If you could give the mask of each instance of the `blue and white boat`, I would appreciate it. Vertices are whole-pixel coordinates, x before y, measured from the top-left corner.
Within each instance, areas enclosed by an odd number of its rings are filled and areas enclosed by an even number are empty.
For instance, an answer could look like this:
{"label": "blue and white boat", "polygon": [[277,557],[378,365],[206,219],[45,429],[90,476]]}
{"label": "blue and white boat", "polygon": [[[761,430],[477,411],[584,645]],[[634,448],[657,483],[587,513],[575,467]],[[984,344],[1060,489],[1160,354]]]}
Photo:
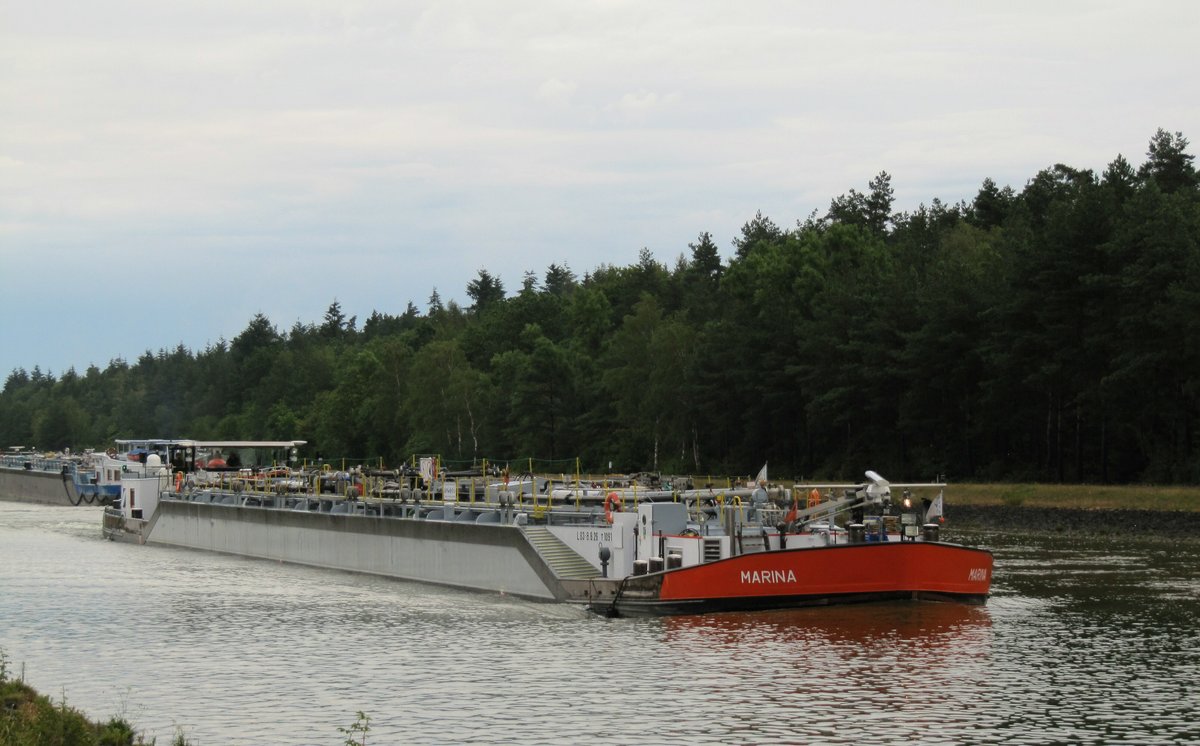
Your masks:
{"label": "blue and white boat", "polygon": [[70,451],[45,453],[15,446],[0,456],[0,500],[72,505],[89,504],[107,504],[119,498],[121,470],[118,465],[104,466],[111,459],[107,454],[90,451],[74,455]]}

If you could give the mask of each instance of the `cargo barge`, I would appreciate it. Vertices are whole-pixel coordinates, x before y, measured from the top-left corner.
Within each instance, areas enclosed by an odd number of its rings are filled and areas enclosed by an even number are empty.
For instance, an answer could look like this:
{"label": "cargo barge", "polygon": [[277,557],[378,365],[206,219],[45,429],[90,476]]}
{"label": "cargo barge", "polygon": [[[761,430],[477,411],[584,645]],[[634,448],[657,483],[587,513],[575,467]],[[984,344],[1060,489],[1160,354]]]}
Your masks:
{"label": "cargo barge", "polygon": [[[147,457],[145,473],[123,475],[119,502],[105,510],[103,532],[110,539],[184,547],[577,604],[614,617],[778,608],[904,599],[984,603],[990,591],[992,557],[989,551],[942,541],[940,519],[944,484],[894,485],[871,471],[862,484],[770,487],[764,481],[739,487],[695,487],[688,479],[644,482],[627,478],[585,482],[562,477],[439,474],[424,463],[419,471],[382,473],[295,468],[285,457],[293,442],[264,443],[178,441]],[[216,451],[240,456],[240,467],[207,467]],[[893,503],[892,488],[904,490]],[[274,450],[274,458],[253,455]],[[934,496],[919,502],[920,491]]]}
{"label": "cargo barge", "polygon": [[120,467],[105,469],[103,463],[107,456],[89,451],[82,454],[34,452],[23,448],[11,448],[0,456],[0,500],[62,505],[105,504],[115,499],[119,494]]}

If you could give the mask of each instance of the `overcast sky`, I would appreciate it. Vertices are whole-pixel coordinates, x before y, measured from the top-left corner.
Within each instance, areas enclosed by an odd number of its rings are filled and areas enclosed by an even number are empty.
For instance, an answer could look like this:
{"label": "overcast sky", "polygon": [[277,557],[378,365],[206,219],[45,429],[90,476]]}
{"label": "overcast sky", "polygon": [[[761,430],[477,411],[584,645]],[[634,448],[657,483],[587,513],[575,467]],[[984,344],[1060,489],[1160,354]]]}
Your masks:
{"label": "overcast sky", "polygon": [[261,311],[281,329],[319,321],[333,299],[362,323],[372,310],[399,314],[411,300],[423,311],[432,290],[466,305],[465,287],[481,267],[499,275],[509,292],[519,289],[524,272],[564,263],[580,275],[601,264],[632,265],[643,246],[669,266],[702,231],[710,231],[727,257],[741,226],[759,210],[786,228],[884,169],[891,174],[898,209],[973,198],[985,176],[1019,190],[1040,169],[1059,163],[1100,170],[1119,153],[1138,166],[1157,127],[1199,138],[1200,2],[620,2],[357,2],[353,0],[0,1],[0,377],[18,367],[60,373],[181,344],[195,351],[238,334]]}

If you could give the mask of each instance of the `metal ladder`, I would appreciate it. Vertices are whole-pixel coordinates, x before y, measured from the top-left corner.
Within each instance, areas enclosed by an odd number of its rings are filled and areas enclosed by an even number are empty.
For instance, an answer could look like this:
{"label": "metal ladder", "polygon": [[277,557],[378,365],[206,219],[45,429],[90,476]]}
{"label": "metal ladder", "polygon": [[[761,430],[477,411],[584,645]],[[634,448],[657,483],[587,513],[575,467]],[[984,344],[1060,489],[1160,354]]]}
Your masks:
{"label": "metal ladder", "polygon": [[746,554],[766,551],[765,541],[760,529],[741,533],[741,553]]}

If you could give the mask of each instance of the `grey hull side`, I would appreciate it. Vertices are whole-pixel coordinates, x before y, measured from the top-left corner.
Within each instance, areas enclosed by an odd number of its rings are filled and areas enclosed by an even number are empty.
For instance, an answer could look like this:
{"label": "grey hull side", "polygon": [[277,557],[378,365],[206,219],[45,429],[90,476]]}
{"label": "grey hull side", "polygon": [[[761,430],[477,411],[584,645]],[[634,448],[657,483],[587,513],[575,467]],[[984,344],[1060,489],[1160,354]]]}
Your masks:
{"label": "grey hull side", "polygon": [[196,503],[168,500],[160,503],[156,515],[146,528],[145,543],[178,546],[334,569],[368,573],[471,589],[500,592],[540,600],[564,600],[565,591],[519,528],[513,526],[331,514]]}
{"label": "grey hull side", "polygon": [[64,480],[62,473],[18,469],[0,468],[0,500],[60,505],[73,505],[76,498],[70,479]]}

